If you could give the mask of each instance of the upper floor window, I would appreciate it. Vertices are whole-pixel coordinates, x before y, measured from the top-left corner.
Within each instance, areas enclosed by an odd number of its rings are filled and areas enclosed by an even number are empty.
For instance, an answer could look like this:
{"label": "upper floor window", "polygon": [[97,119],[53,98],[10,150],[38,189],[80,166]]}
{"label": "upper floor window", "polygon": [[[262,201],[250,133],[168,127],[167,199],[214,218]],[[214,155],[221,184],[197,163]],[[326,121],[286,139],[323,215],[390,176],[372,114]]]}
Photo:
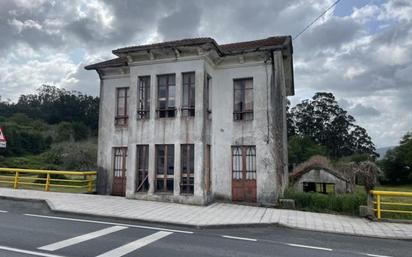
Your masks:
{"label": "upper floor window", "polygon": [[150,76],[142,76],[144,77],[139,77],[138,82],[138,96],[137,115],[137,119],[148,119],[150,116]]}
{"label": "upper floor window", "polygon": [[170,117],[175,117],[176,113],[175,100],[175,74],[169,74],[167,75],[158,75],[158,89],[157,96],[158,100],[157,107],[157,114],[159,118]]}
{"label": "upper floor window", "polygon": [[116,106],[115,121],[115,125],[122,126],[126,126],[128,123],[128,112],[127,108],[128,102],[128,92],[129,88],[117,88],[116,91]]}
{"label": "upper floor window", "polygon": [[253,78],[248,78],[244,79],[234,79],[234,110],[233,112],[234,116],[234,120],[253,120]]}
{"label": "upper floor window", "polygon": [[195,72],[190,72],[186,73],[182,74],[183,87],[182,108],[182,116],[195,116]]}

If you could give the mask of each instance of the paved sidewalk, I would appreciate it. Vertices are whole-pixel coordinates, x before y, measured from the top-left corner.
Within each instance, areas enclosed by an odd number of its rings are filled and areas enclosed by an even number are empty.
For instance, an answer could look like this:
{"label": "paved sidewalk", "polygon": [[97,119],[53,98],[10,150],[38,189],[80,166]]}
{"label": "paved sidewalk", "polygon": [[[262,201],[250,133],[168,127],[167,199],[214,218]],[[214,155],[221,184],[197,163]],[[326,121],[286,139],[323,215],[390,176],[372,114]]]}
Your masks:
{"label": "paved sidewalk", "polygon": [[18,189],[0,188],[0,197],[8,197],[24,199],[45,200],[52,210],[72,213],[131,219],[143,221],[174,224],[199,227],[241,225],[263,225],[276,224],[292,228],[325,232],[385,238],[412,239],[412,224],[408,224],[381,222],[373,222],[363,218],[289,210],[247,206],[223,203],[215,203],[204,207],[170,203],[135,200],[131,200],[119,197],[96,195],[48,192]]}

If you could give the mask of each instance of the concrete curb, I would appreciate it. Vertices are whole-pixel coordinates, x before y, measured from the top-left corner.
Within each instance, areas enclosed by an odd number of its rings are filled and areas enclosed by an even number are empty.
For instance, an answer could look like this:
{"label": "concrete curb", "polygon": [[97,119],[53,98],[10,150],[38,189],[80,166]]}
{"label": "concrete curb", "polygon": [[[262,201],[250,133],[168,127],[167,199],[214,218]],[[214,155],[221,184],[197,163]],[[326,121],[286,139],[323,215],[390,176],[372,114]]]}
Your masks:
{"label": "concrete curb", "polygon": [[290,229],[296,229],[315,232],[336,234],[350,236],[366,237],[373,238],[386,239],[399,240],[412,241],[412,238],[383,236],[370,235],[351,233],[340,232],[334,231],[328,231],[316,229],[312,229],[284,224],[279,222],[275,223],[253,223],[231,224],[213,224],[209,225],[191,224],[184,223],[178,222],[171,222],[155,220],[141,219],[132,217],[112,216],[108,215],[76,211],[58,210],[50,199],[30,198],[17,197],[9,196],[0,196],[0,199],[5,199],[17,201],[34,202],[40,202],[44,203],[52,213],[61,214],[67,214],[77,216],[85,216],[99,218],[103,218],[120,220],[128,222],[140,222],[150,224],[155,224],[167,226],[175,226],[196,229],[210,229],[233,228],[239,228],[278,227],[282,227]]}

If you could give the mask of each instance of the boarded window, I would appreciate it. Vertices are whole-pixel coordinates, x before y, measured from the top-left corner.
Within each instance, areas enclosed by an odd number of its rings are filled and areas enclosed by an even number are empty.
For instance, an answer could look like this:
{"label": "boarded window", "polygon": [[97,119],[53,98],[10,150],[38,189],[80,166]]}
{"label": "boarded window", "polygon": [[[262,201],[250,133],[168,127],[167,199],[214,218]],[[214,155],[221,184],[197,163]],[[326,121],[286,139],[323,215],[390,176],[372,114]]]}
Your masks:
{"label": "boarded window", "polygon": [[253,78],[248,78],[246,79],[235,79],[234,82],[234,120],[253,120]]}
{"label": "boarded window", "polygon": [[174,145],[156,145],[156,190],[158,192],[166,192],[173,193],[174,175]]}
{"label": "boarded window", "polygon": [[150,76],[145,76],[143,77],[139,77],[138,82],[138,96],[137,115],[137,119],[148,119],[150,116]]}
{"label": "boarded window", "polygon": [[149,158],[148,152],[149,154],[148,149],[149,149],[148,145],[137,145],[136,154],[136,162],[137,160],[136,167],[136,192],[147,192],[149,188],[148,171],[148,156]]}
{"label": "boarded window", "polygon": [[158,75],[158,86],[157,99],[158,97],[157,112],[158,118],[175,117],[176,113],[175,100],[175,74],[170,74],[166,75]]}
{"label": "boarded window", "polygon": [[128,102],[128,92],[129,88],[117,88],[116,91],[116,110],[115,121],[115,125],[122,126],[127,126],[128,122],[128,112],[127,108]]}
{"label": "boarded window", "polygon": [[181,147],[181,184],[180,183],[181,194],[193,194],[194,192],[194,145],[192,144],[182,144]]}
{"label": "boarded window", "polygon": [[335,193],[335,184],[333,183],[325,183],[307,182],[303,182],[303,191],[306,192],[314,192],[326,194]]}
{"label": "boarded window", "polygon": [[232,146],[232,180],[256,180],[256,150],[255,146]]}
{"label": "boarded window", "polygon": [[182,107],[182,116],[195,116],[195,72],[190,72],[186,73],[183,73],[182,76],[183,86]]}

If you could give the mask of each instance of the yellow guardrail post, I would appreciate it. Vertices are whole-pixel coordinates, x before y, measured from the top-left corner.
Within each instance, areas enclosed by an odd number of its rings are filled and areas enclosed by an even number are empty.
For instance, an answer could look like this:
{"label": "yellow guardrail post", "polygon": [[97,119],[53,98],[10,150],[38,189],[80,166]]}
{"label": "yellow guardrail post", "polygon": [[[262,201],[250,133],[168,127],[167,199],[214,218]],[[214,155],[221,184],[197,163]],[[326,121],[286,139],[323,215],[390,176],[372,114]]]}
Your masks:
{"label": "yellow guardrail post", "polygon": [[88,177],[87,175],[88,181],[88,191],[89,193],[92,192],[93,188],[93,182],[92,177],[90,174]]}
{"label": "yellow guardrail post", "polygon": [[19,173],[20,172],[16,171],[14,182],[14,189],[17,189],[18,187],[19,177]]}
{"label": "yellow guardrail post", "polygon": [[46,176],[47,176],[46,179],[45,187],[45,191],[49,191],[50,187],[50,173],[48,172]]}
{"label": "yellow guardrail post", "polygon": [[377,217],[379,221],[381,218],[381,196],[379,193],[377,196]]}

